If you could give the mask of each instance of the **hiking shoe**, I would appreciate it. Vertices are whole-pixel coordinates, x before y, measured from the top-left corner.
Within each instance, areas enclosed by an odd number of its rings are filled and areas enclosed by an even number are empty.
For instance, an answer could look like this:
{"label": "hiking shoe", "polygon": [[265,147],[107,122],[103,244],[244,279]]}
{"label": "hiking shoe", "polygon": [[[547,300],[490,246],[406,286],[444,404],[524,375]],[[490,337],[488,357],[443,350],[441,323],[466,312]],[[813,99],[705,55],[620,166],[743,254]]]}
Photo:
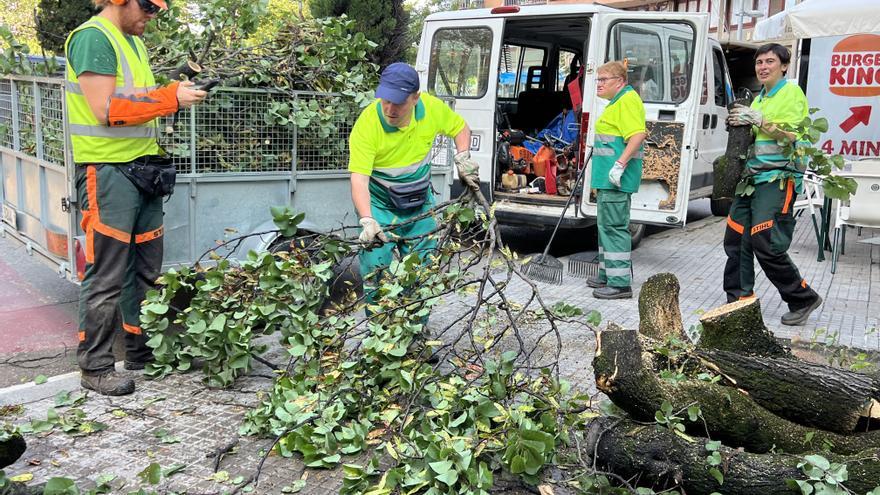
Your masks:
{"label": "hiking shoe", "polygon": [[113,370],[104,373],[92,375],[83,373],[81,377],[81,386],[86,389],[92,390],[102,395],[116,396],[127,395],[133,393],[135,388],[134,380],[120,375]]}
{"label": "hiking shoe", "polygon": [[588,287],[595,288],[603,288],[607,286],[607,281],[603,281],[597,276],[592,276],[587,279],[586,283]]}
{"label": "hiking shoe", "polygon": [[593,291],[593,297],[600,299],[604,299],[608,300],[613,299],[625,299],[634,297],[631,287],[607,287],[598,288]]}
{"label": "hiking shoe", "polygon": [[147,361],[143,362],[139,361],[133,361],[125,360],[123,366],[125,370],[134,371],[144,370],[146,365],[153,361]]}
{"label": "hiking shoe", "polygon": [[807,306],[797,310],[790,311],[783,315],[781,319],[781,324],[789,326],[799,326],[804,324],[807,320],[810,314],[822,304],[822,299],[818,294],[815,301]]}

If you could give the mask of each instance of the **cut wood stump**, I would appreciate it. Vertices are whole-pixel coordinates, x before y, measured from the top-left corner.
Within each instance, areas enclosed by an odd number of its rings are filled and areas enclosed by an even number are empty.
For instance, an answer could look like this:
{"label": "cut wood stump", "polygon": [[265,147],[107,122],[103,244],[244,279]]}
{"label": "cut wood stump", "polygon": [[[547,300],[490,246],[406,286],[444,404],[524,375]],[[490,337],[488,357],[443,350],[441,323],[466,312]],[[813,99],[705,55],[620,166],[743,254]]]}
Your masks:
{"label": "cut wood stump", "polygon": [[[753,139],[751,132],[751,126],[730,126],[728,130],[728,139],[725,155],[714,163],[713,175],[714,179],[712,200],[734,199],[736,187],[742,177],[745,166]],[[751,103],[751,99],[740,99],[731,103],[728,108],[732,109],[734,104],[742,104],[747,106]]]}
{"label": "cut wood stump", "polygon": [[704,349],[714,349],[734,352],[747,355],[770,356],[784,357],[790,355],[789,351],[780,344],[766,327],[762,317],[760,303],[757,298],[751,298],[724,305],[709,311],[699,319],[703,330],[697,347]]}
{"label": "cut wood stump", "polygon": [[660,273],[652,276],[643,284],[640,290],[638,305],[639,315],[639,333],[661,341],[671,336],[682,339],[686,338],[682,322],[679,300],[680,285],[675,275],[668,273]]}

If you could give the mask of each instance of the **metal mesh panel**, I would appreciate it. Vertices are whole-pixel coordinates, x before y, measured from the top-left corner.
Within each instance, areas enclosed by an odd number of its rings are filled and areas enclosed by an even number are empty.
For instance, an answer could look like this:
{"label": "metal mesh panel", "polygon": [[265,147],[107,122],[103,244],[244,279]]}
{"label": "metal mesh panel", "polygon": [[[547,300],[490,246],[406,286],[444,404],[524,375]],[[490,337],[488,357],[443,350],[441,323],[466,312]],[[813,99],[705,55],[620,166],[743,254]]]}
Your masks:
{"label": "metal mesh panel", "polygon": [[[279,125],[271,121],[269,116],[271,111],[278,112],[285,99],[279,94],[222,89],[214,92],[202,105],[181,112],[173,134],[163,134],[162,140],[165,147],[178,161],[181,170],[188,170],[194,157],[195,171],[200,173],[289,171],[292,165],[293,131],[289,126]],[[159,131],[171,122],[166,119]],[[195,121],[193,134],[193,117]]]}
{"label": "metal mesh panel", "polygon": [[0,146],[12,148],[13,144],[12,135],[12,115],[11,84],[9,80],[0,80]]}
{"label": "metal mesh panel", "polygon": [[19,151],[32,156],[36,156],[37,143],[36,136],[33,84],[29,82],[17,81],[15,85],[18,109],[17,115],[18,121]]}
{"label": "metal mesh panel", "polygon": [[40,120],[42,132],[43,159],[53,164],[64,165],[64,143],[63,110],[62,101],[64,94],[61,86],[56,84],[39,83],[40,97]]}
{"label": "metal mesh panel", "polygon": [[294,111],[297,118],[296,151],[296,169],[304,171],[333,170],[346,170],[348,163],[348,138],[355,120],[361,110],[354,100],[344,96],[313,94],[299,94],[293,102]]}

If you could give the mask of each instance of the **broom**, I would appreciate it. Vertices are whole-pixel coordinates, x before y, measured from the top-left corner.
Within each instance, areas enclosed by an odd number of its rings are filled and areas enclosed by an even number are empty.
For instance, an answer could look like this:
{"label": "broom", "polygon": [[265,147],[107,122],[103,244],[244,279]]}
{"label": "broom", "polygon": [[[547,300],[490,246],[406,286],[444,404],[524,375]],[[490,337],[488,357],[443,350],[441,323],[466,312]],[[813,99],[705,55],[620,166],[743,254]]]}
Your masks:
{"label": "broom", "polygon": [[523,271],[528,277],[536,280],[559,285],[562,283],[563,273],[563,263],[554,257],[548,255],[550,248],[567,210],[578,191],[586,169],[586,165],[590,159],[593,151],[592,146],[583,161],[584,165],[579,172],[574,186],[571,191],[565,205],[543,253],[535,257],[525,265]]}

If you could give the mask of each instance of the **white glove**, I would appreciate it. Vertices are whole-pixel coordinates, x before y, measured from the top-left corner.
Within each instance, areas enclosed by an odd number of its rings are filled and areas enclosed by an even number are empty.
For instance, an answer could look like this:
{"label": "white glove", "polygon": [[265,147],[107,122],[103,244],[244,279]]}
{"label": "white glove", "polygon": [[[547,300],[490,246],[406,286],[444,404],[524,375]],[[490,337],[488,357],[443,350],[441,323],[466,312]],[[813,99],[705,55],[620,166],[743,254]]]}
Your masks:
{"label": "white glove", "polygon": [[762,112],[756,109],[739,104],[735,104],[728,117],[727,121],[729,125],[736,126],[753,125],[758,127],[762,126],[764,121]]}
{"label": "white glove", "polygon": [[377,221],[371,217],[362,217],[359,222],[362,227],[362,231],[359,236],[359,240],[363,243],[368,244],[375,242],[377,238],[383,242],[388,242],[388,238]]}
{"label": "white glove", "polygon": [[454,160],[458,173],[460,179],[465,182],[474,184],[477,187],[479,183],[479,164],[471,158],[470,152],[466,150],[458,153],[454,156]]}
{"label": "white glove", "polygon": [[617,187],[621,187],[621,178],[624,172],[625,168],[619,161],[616,161],[613,166],[609,173],[608,178],[610,183]]}

